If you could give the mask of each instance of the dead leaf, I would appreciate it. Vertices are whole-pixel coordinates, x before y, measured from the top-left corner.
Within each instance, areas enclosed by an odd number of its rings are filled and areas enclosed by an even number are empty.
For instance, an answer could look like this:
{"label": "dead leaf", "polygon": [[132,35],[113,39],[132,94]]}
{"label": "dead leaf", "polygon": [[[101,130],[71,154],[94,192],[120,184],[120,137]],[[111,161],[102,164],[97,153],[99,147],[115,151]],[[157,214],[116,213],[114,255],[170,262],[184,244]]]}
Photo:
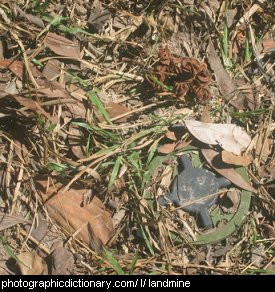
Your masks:
{"label": "dead leaf", "polygon": [[60,68],[61,62],[59,60],[55,59],[52,59],[48,61],[43,70],[42,73],[45,78],[50,81],[54,80],[59,75],[61,71],[61,66]]}
{"label": "dead leaf", "polygon": [[19,259],[18,264],[19,269],[22,275],[42,275],[44,270],[46,269],[46,265],[43,260],[37,253],[33,251],[34,252],[24,252],[18,255],[17,258]]}
{"label": "dead leaf", "polygon": [[82,102],[82,101],[87,99],[86,94],[86,93],[83,89],[79,87],[74,84],[68,84],[66,87],[67,90],[70,94],[72,96],[78,100]]}
{"label": "dead leaf", "polygon": [[206,123],[212,123],[212,121],[209,111],[209,106],[207,105],[205,106],[204,107],[204,108],[200,118],[200,121]]}
{"label": "dead leaf", "polygon": [[236,79],[235,81],[236,85],[241,92],[242,92],[245,97],[247,105],[249,109],[254,110],[259,107],[258,103],[255,96],[254,91],[251,85],[246,81],[242,79]]}
{"label": "dead leaf", "polygon": [[90,14],[87,22],[95,32],[100,33],[101,31],[104,27],[109,19],[110,19],[111,15],[110,11],[102,7],[101,1],[95,0],[91,8],[91,12]]}
{"label": "dead leaf", "polygon": [[166,143],[168,144],[164,144],[158,147],[158,149],[157,149],[159,153],[166,154],[168,154],[174,151],[176,143]]}
{"label": "dead leaf", "polygon": [[169,131],[165,133],[165,136],[169,139],[173,141],[177,141],[177,136],[176,138],[175,132],[171,131]]}
{"label": "dead leaf", "polygon": [[274,179],[275,175],[275,160],[273,159],[274,160],[269,160],[271,161],[267,164],[262,165],[262,166],[257,168],[258,172],[258,175],[263,178],[264,177],[268,177],[271,182]]}
{"label": "dead leaf", "polygon": [[225,163],[234,165],[246,167],[252,162],[252,158],[251,157],[246,155],[242,156],[237,155],[233,154],[230,152],[224,150],[223,152],[222,150],[222,159]]}
{"label": "dead leaf", "polygon": [[244,107],[244,102],[245,98],[240,92],[238,95],[237,100],[231,99],[233,98],[237,88],[236,87],[234,83],[222,64],[220,59],[216,52],[213,44],[212,41],[210,41],[207,49],[208,57],[209,62],[211,67],[215,74],[218,85],[219,85],[220,91],[226,100],[230,102],[230,104],[231,104],[238,109],[243,109]]}
{"label": "dead leaf", "polygon": [[70,275],[74,265],[74,257],[72,253],[67,249],[65,247],[64,248],[62,243],[59,243],[54,250],[51,255],[51,259],[52,269],[51,274],[54,275]]}
{"label": "dead leaf", "polygon": [[238,191],[235,187],[234,189],[230,190],[223,196],[222,196],[220,205],[223,212],[232,214],[236,213],[237,210],[240,202],[240,198],[239,189]]}
{"label": "dead leaf", "polygon": [[261,156],[261,160],[264,162],[266,162],[268,158],[272,151],[273,139],[269,138],[265,139],[264,134],[265,133],[261,133],[257,135],[259,136],[258,137],[256,145],[256,152],[257,156]]}
{"label": "dead leaf", "polygon": [[43,29],[45,26],[41,18],[39,18],[39,17],[32,14],[25,13],[21,8],[16,5],[15,4],[15,8],[21,17],[26,19],[30,22],[34,24]]}
{"label": "dead leaf", "polygon": [[55,118],[51,116],[46,112],[44,110],[39,104],[39,103],[31,99],[29,99],[22,97],[18,95],[12,95],[13,98],[19,103],[28,109],[32,110],[45,117],[53,123],[56,124],[57,122],[56,118]]}
{"label": "dead leaf", "polygon": [[[10,69],[18,78],[22,79],[24,70],[23,72],[24,63],[21,61],[14,60],[10,59],[3,59],[5,60],[0,60],[0,69]],[[41,72],[35,67],[31,64],[29,62],[29,66],[33,77],[37,78],[42,76]]]}
{"label": "dead leaf", "polygon": [[[121,104],[112,102],[109,102],[105,104],[105,107],[107,111],[110,118],[112,119],[124,114],[125,114],[131,111],[128,108]],[[129,116],[124,116],[126,117],[122,117],[116,120],[116,122],[127,122]],[[103,122],[104,120],[104,119],[95,109],[95,112],[100,122]]]}
{"label": "dead leaf", "polygon": [[34,227],[31,232],[31,236],[33,237],[39,242],[45,237],[48,231],[48,226],[46,221],[43,217],[41,213],[38,213],[38,223],[36,227],[35,225],[35,229]]}
{"label": "dead leaf", "polygon": [[251,252],[251,261],[253,265],[260,268],[261,266],[262,268],[262,264],[266,256],[265,253],[265,248],[263,244],[261,243],[257,246],[252,247]]}
{"label": "dead leaf", "polygon": [[217,152],[211,149],[201,149],[202,153],[211,167],[215,170],[220,174],[229,180],[234,184],[242,189],[244,189],[252,192],[257,193],[257,190],[255,189],[243,179],[241,175],[236,172],[233,168],[228,168],[228,165],[226,164],[221,160],[220,153]]}
{"label": "dead leaf", "polygon": [[[45,181],[37,181],[37,184],[40,191],[40,194],[48,210],[50,216],[57,224],[65,229],[72,234],[78,231],[76,237],[80,239],[87,244],[90,244],[91,239],[91,235],[88,228],[91,228],[96,237],[105,245],[113,235],[114,231],[113,223],[110,214],[106,211],[102,202],[97,197],[93,197],[91,203],[82,207],[83,197],[87,190],[83,189],[75,190],[77,189],[71,189],[65,192],[62,192],[63,185],[60,183],[56,183],[53,185],[48,187],[46,192],[47,182]],[[88,227],[89,223],[90,227]]]}
{"label": "dead leaf", "polygon": [[24,223],[31,224],[31,221],[27,220],[26,219],[15,216],[13,216],[0,212],[0,231],[4,230],[20,223]]}
{"label": "dead leaf", "polygon": [[82,159],[86,157],[85,141],[83,140],[84,134],[79,130],[78,126],[77,126],[72,123],[70,123],[69,128],[68,141],[70,148],[72,152],[78,159]]}
{"label": "dead leaf", "polygon": [[46,37],[44,41],[45,46],[49,48],[55,53],[59,55],[76,59],[80,58],[80,48],[79,44],[68,39],[62,36],[49,32]]}
{"label": "dead leaf", "polygon": [[275,47],[275,41],[272,39],[266,39],[262,41],[263,50],[261,51],[264,53],[268,52],[268,51],[273,49],[274,51]]}
{"label": "dead leaf", "polygon": [[223,124],[205,123],[194,120],[186,120],[185,124],[187,128],[195,138],[204,143],[211,145],[220,145],[223,149],[233,153],[240,156],[241,151],[248,147],[251,141],[250,136],[240,127],[233,124]]}

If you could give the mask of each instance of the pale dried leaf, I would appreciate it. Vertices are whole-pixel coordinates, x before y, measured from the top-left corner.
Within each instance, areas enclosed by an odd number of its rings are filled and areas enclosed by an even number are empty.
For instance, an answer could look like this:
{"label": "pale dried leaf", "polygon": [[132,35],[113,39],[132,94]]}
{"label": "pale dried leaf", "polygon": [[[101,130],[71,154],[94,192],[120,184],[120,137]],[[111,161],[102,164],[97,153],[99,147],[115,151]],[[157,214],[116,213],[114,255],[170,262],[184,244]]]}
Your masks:
{"label": "pale dried leaf", "polygon": [[67,249],[61,245],[58,245],[54,250],[51,255],[52,261],[51,260],[52,268],[52,275],[70,275],[72,270],[74,266],[74,258],[72,253]]}
{"label": "pale dried leaf", "polygon": [[257,190],[255,189],[243,179],[241,175],[236,172],[233,168],[228,168],[228,165],[226,164],[221,160],[220,153],[217,152],[211,149],[201,149],[202,153],[211,167],[215,170],[220,174],[229,180],[234,184],[240,188],[243,189],[256,193],[257,193]]}
{"label": "pale dried leaf", "polygon": [[258,139],[256,145],[256,154],[259,156],[261,156],[261,160],[263,160],[263,162],[267,162],[265,161],[267,160],[269,155],[271,154],[273,142],[273,139],[267,138],[269,139],[265,139],[264,136],[265,136],[264,133],[260,133],[258,137]]}
{"label": "pale dried leaf", "polygon": [[242,156],[237,155],[233,154],[230,152],[224,150],[223,152],[222,150],[222,158],[223,162],[234,165],[246,167],[252,162],[252,158],[251,157],[246,155]]}
{"label": "pale dried leaf", "polygon": [[262,264],[266,256],[265,253],[265,248],[263,244],[261,242],[258,246],[252,247],[251,252],[251,261],[254,266],[258,267],[262,267]]}
{"label": "pale dried leaf", "polygon": [[185,123],[187,128],[195,138],[204,143],[211,145],[220,145],[223,149],[233,153],[240,156],[241,151],[245,149],[250,144],[251,140],[250,136],[240,127],[233,124],[221,124],[205,123],[193,120],[186,120]]}
{"label": "pale dried leaf", "polygon": [[31,224],[31,221],[27,220],[26,219],[15,216],[8,215],[4,213],[0,212],[0,231],[4,230],[20,223],[26,223]]}
{"label": "pale dried leaf", "polygon": [[120,209],[114,214],[112,220],[113,218],[114,226],[117,227],[124,217],[126,213],[126,210],[122,208]]}
{"label": "pale dried leaf", "polygon": [[38,213],[38,222],[36,227],[35,225],[35,229],[34,227],[31,232],[31,236],[35,238],[36,240],[40,242],[46,235],[49,229],[48,230],[48,225],[46,220],[43,217],[41,213]]}
{"label": "pale dried leaf", "polygon": [[37,253],[33,251],[34,252],[24,252],[18,255],[17,258],[19,259],[18,264],[19,269],[22,275],[42,275],[44,271],[46,268],[46,266],[43,260]]}
{"label": "pale dried leaf", "polygon": [[228,191],[221,199],[221,203],[220,205],[223,212],[232,214],[236,213],[237,210],[240,202],[240,196],[239,191],[235,188],[233,189]]}

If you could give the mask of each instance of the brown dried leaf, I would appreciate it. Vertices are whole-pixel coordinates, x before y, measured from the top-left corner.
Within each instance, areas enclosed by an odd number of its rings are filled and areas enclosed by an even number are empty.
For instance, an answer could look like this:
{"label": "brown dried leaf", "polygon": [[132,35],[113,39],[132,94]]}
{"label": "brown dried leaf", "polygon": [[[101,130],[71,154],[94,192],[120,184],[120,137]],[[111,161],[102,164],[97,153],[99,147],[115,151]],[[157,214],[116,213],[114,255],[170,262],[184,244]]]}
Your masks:
{"label": "brown dried leaf", "polygon": [[59,55],[76,59],[80,58],[80,48],[79,44],[68,39],[62,36],[49,32],[46,37],[44,41],[45,46],[49,48],[55,53]]}
{"label": "brown dried leaf", "polygon": [[175,132],[169,131],[165,133],[165,136],[169,139],[173,141],[177,141],[177,136],[176,138]]}
{"label": "brown dried leaf", "polygon": [[224,150],[223,152],[222,150],[222,159],[225,163],[234,165],[246,167],[252,162],[252,158],[251,157],[246,155],[242,156],[233,154],[230,152]]}
{"label": "brown dried leaf", "polygon": [[18,95],[13,95],[13,98],[19,103],[25,107],[36,112],[41,115],[45,117],[53,123],[55,124],[58,121],[53,117],[51,116],[46,112],[44,110],[36,101],[30,99],[24,98]]}
{"label": "brown dried leaf", "polygon": [[[105,107],[107,111],[110,118],[112,119],[124,114],[125,114],[131,111],[126,107],[124,105],[112,102],[109,102],[105,104]],[[127,122],[129,116],[125,116],[116,120],[116,122]],[[104,118],[99,114],[97,110],[95,110],[96,115],[99,121],[102,122],[104,121]]]}
{"label": "brown dried leaf", "polygon": [[263,48],[262,52],[264,53],[268,52],[268,51],[273,49],[274,51],[275,47],[275,41],[272,39],[266,39],[264,40],[263,40],[262,44]]}
{"label": "brown dried leaf", "polygon": [[[106,109],[108,113],[110,118],[114,118],[127,113],[130,111],[127,107],[121,104],[116,103],[112,102],[108,102],[105,106]],[[127,117],[123,117],[117,120],[117,122],[127,122],[128,117],[126,116]]]}
{"label": "brown dried leaf", "polygon": [[52,275],[70,275],[74,265],[74,258],[72,253],[64,247],[63,247],[62,243],[55,248],[51,255],[52,261],[51,260],[52,266]]}
{"label": "brown dried leaf", "polygon": [[42,73],[45,78],[50,81],[54,80],[59,75],[61,71],[61,67],[60,66],[61,62],[60,61],[55,59],[52,59],[48,61],[43,70]]}
{"label": "brown dried leaf", "polygon": [[46,271],[46,265],[43,260],[37,253],[33,251],[34,252],[24,252],[18,255],[17,258],[19,259],[18,264],[19,269],[22,275],[42,275],[44,271],[45,269]]}
{"label": "brown dried leaf", "polygon": [[70,148],[73,153],[78,159],[82,159],[86,157],[85,144],[83,138],[83,134],[75,124],[70,123],[69,127],[69,131],[68,140]]}
{"label": "brown dried leaf", "polygon": [[34,24],[43,29],[45,26],[41,18],[39,18],[39,17],[32,14],[25,13],[21,8],[16,5],[15,4],[15,9],[16,9],[20,16],[26,19],[30,22]]}
{"label": "brown dried leaf", "polygon": [[243,179],[241,175],[236,172],[233,168],[228,168],[228,165],[226,164],[221,160],[220,153],[217,152],[211,149],[201,149],[202,153],[211,167],[215,170],[220,174],[229,180],[234,184],[242,189],[244,189],[252,192],[257,193],[257,190],[255,189]]}
{"label": "brown dried leaf", "polygon": [[265,139],[265,135],[262,131],[258,136],[257,142],[256,145],[256,153],[259,157],[261,154],[261,158],[265,163],[272,151],[273,139],[269,138]]}
{"label": "brown dried leaf", "polygon": [[209,108],[207,104],[204,108],[200,118],[200,121],[206,123],[212,123],[212,120],[209,112]]}
{"label": "brown dried leaf", "polygon": [[[50,185],[46,191],[47,181],[37,181],[38,187],[40,191],[40,194],[45,204],[52,219],[59,225],[71,233],[78,231],[76,236],[87,244],[91,244],[91,238],[94,235],[105,245],[113,235],[114,231],[113,223],[109,213],[105,210],[102,202],[96,197],[93,198],[90,204],[81,207],[84,195],[87,190],[83,189],[75,190],[77,189],[71,189],[65,192],[62,191],[63,184],[57,183],[51,187]],[[89,230],[89,228],[93,231],[93,235]]]}
{"label": "brown dried leaf", "polygon": [[102,5],[100,1],[98,0],[94,0],[91,8],[91,12],[88,20],[87,23],[90,24],[93,29],[97,32],[101,32],[108,20],[110,19],[111,15],[110,11],[102,7]]}
{"label": "brown dried leaf", "polygon": [[38,95],[47,97],[48,98],[70,98],[70,97],[66,92],[61,86],[57,86],[56,87],[57,83],[54,83],[54,86],[52,86],[45,88],[38,89],[37,92]]}
{"label": "brown dried leaf", "polygon": [[254,94],[253,89],[249,83],[244,80],[240,79],[236,79],[235,82],[238,87],[238,88],[243,94],[245,96],[247,105],[249,109],[254,110],[256,109],[258,105],[257,106],[257,101]]}
{"label": "brown dried leaf", "polygon": [[[23,77],[23,68],[24,66],[22,61],[13,60],[9,59],[3,59],[5,60],[0,60],[0,69],[10,69],[18,78],[22,79]],[[31,64],[29,64],[30,69],[32,74],[35,78],[41,77],[42,75],[40,71],[35,67]]]}
{"label": "brown dried leaf", "polygon": [[210,41],[207,50],[209,63],[216,76],[216,79],[218,84],[220,88],[220,92],[224,95],[225,99],[231,103],[232,105],[238,109],[243,109],[244,107],[244,100],[245,100],[244,96],[240,93],[239,92],[237,100],[233,100],[232,97],[233,97],[235,92],[236,92],[236,86],[227,72],[224,68],[221,62],[219,57],[216,52],[214,47],[212,41]]}
{"label": "brown dried leaf", "polygon": [[164,144],[158,147],[158,152],[164,154],[168,154],[174,151],[176,143],[166,143],[168,144]]}

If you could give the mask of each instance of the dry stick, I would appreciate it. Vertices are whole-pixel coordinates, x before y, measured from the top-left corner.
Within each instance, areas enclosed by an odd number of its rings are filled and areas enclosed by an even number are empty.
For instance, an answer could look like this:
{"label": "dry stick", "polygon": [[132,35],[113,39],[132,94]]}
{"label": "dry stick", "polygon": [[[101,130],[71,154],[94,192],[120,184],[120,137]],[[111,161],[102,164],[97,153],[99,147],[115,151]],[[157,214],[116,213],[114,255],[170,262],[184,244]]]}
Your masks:
{"label": "dry stick", "polygon": [[72,184],[84,174],[90,168],[99,162],[111,156],[120,152],[122,147],[123,146],[117,148],[117,149],[110,153],[93,161],[87,166],[72,178],[68,184],[65,187],[62,191],[66,192]]}
{"label": "dry stick", "polygon": [[264,146],[268,137],[270,125],[272,124],[272,116],[273,110],[270,111],[270,112],[268,124],[265,130],[264,137],[263,136],[262,146],[260,152],[259,158],[258,162],[259,160],[259,164],[260,166],[260,162],[262,157]]}
{"label": "dry stick", "polygon": [[21,164],[17,179],[16,187],[15,188],[13,197],[12,202],[11,210],[10,214],[12,215],[14,211],[15,206],[15,202],[16,202],[19,195],[21,194],[20,189],[21,184],[24,172],[24,170]]}
{"label": "dry stick", "polygon": [[11,30],[10,32],[13,37],[18,44],[22,52],[23,57],[25,66],[26,66],[26,69],[31,80],[35,87],[38,88],[40,87],[37,83],[33,76],[32,72],[31,72],[28,59],[26,53],[25,49],[21,41],[17,35],[16,33]]}
{"label": "dry stick", "polygon": [[171,210],[171,212],[177,211],[177,210],[194,204],[197,203],[201,202],[207,199],[209,199],[215,196],[223,193],[227,191],[228,190],[222,190],[215,193],[211,194],[210,194],[202,198],[195,200],[185,203],[178,207]]}
{"label": "dry stick", "polygon": [[[253,265],[257,260],[256,258],[255,260],[242,270],[241,273],[243,273],[252,266],[253,266]],[[267,252],[274,247],[275,243],[273,243],[270,247],[265,250],[265,254]]]}
{"label": "dry stick", "polygon": [[29,234],[21,227],[19,227],[19,230],[22,235],[28,237],[26,238],[30,240],[34,243],[42,250],[47,254],[50,255],[51,253],[50,249],[49,249],[45,246],[39,241],[34,238],[34,237]]}

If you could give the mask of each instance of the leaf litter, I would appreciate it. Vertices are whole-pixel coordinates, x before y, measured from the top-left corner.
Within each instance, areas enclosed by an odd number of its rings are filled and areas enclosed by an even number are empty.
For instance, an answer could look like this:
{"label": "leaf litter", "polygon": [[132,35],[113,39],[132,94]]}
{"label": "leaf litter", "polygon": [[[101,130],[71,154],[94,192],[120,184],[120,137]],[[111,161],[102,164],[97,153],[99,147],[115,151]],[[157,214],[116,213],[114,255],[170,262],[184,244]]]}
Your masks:
{"label": "leaf litter", "polygon": [[[240,242],[256,231],[257,235],[267,248],[273,243],[266,231],[274,226],[273,197],[274,149],[272,108],[274,103],[271,82],[273,75],[273,45],[270,25],[272,18],[269,0],[260,3],[214,1],[196,4],[192,1],[98,1],[60,4],[47,1],[40,5],[34,3],[18,4],[14,7],[6,0],[1,7],[0,71],[0,138],[1,210],[4,218],[15,218],[4,226],[2,231],[10,241],[4,242],[1,251],[4,262],[23,252],[29,253],[24,260],[31,266],[34,260],[42,265],[19,272],[67,274],[158,273],[233,274],[260,268],[268,272],[272,258],[268,249],[261,250],[257,259],[259,243],[252,240],[246,248]],[[239,203],[237,195],[229,192],[224,195],[229,205],[219,205],[211,211],[217,222],[217,232],[212,237],[226,235],[226,242],[210,243],[207,252],[204,245],[191,248],[184,238],[200,238],[213,242],[211,236],[198,228],[186,213],[173,212],[172,206],[160,210],[156,198],[168,191],[176,168],[175,157],[187,152],[191,156],[199,150],[204,154],[195,160],[196,167],[206,167],[232,181],[235,186],[242,190]],[[249,208],[241,199],[247,195],[244,190],[253,191],[253,202],[250,206],[249,220],[242,219],[249,214],[239,214],[239,205],[245,210]],[[237,232],[225,226],[233,217],[241,226]],[[45,257],[52,257],[52,271],[42,270]],[[245,181],[237,172],[239,165],[250,175],[250,182]],[[53,237],[59,242],[59,248],[51,244]],[[160,268],[159,261],[170,268]],[[51,180],[38,180],[41,175]],[[32,222],[31,230],[24,222]],[[108,202],[116,202],[114,209]]]}

